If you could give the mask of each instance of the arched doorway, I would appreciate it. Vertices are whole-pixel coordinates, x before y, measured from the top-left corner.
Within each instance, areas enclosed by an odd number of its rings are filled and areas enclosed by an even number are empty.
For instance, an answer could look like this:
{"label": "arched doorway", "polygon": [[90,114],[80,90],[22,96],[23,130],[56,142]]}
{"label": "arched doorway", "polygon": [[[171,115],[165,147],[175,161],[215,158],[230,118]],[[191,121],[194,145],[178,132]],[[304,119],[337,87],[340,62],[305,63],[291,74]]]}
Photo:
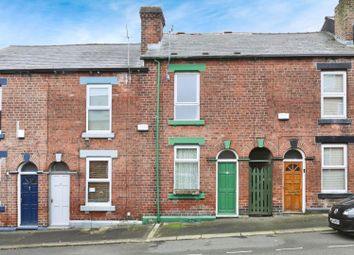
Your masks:
{"label": "arched doorway", "polygon": [[62,162],[54,162],[50,165],[49,170],[50,177],[49,180],[50,189],[49,202],[49,220],[50,226],[54,227],[64,227],[69,225],[70,217],[70,173],[69,168],[66,163]]}
{"label": "arched doorway", "polygon": [[37,176],[38,170],[37,166],[31,162],[26,162],[21,164],[19,168],[18,189],[19,199],[18,204],[19,205],[18,212],[18,225],[25,227],[34,227],[38,226],[38,174]]}
{"label": "arched doorway", "polygon": [[224,217],[233,217],[238,216],[238,176],[237,157],[236,153],[231,150],[224,150],[219,153],[217,157],[217,181],[216,208],[216,212],[217,216]]}
{"label": "arched doorway", "polygon": [[285,153],[284,158],[284,165],[283,184],[284,182],[283,192],[284,196],[283,201],[283,206],[284,212],[302,212],[304,209],[303,203],[304,199],[304,158],[303,153],[296,149],[291,149]]}
{"label": "arched doorway", "polygon": [[254,216],[263,216],[272,215],[272,156],[270,151],[263,147],[261,148],[256,148],[251,151],[249,158],[250,158],[249,165],[249,215]]}

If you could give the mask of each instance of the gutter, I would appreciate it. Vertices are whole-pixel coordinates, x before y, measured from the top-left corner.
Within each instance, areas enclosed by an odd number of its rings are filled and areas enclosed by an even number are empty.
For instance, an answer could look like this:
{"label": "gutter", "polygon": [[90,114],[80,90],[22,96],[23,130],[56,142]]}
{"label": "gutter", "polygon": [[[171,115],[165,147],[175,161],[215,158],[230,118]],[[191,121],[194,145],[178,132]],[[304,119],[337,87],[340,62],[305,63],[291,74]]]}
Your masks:
{"label": "gutter", "polygon": [[0,69],[0,73],[5,74],[14,74],[19,73],[23,74],[34,73],[52,73],[59,74],[63,73],[80,72],[126,72],[130,71],[134,73],[146,73],[148,72],[148,68],[144,67],[122,68],[96,68],[92,67],[94,68],[61,68],[57,69],[51,68],[45,69],[20,69],[22,68],[16,69]]}
{"label": "gutter", "polygon": [[[307,58],[322,57],[326,58],[331,57],[340,57],[347,58],[354,57],[354,53],[340,53],[336,54],[270,54],[248,55],[242,55],[238,54],[232,55],[202,55],[180,56],[171,56],[171,59],[179,60],[177,59],[186,60],[211,59],[252,59],[256,58],[263,59],[272,58],[270,59],[287,58],[295,58],[293,59],[302,58]],[[145,55],[140,57],[141,60],[152,60],[150,59],[159,60],[163,60],[168,59],[168,56],[149,56]]]}
{"label": "gutter", "polygon": [[156,203],[157,217],[156,219],[157,223],[160,223],[160,216],[161,218],[160,209],[160,184],[159,163],[159,135],[160,115],[160,88],[161,64],[158,60],[154,60],[157,64],[157,85],[156,106],[156,132],[155,136],[156,154],[155,166],[156,186]]}

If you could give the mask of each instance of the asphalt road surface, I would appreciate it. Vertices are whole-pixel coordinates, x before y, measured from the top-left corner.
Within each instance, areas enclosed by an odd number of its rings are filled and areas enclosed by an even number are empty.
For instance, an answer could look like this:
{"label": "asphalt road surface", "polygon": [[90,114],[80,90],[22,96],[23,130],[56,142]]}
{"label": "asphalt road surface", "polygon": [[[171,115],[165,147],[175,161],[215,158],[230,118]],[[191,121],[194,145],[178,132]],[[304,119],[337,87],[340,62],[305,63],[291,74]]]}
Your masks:
{"label": "asphalt road surface", "polygon": [[335,232],[319,232],[315,233],[286,234],[278,235],[240,237],[191,240],[186,240],[150,243],[129,244],[107,245],[87,246],[48,248],[42,248],[0,251],[0,255],[37,255],[42,254],[59,255],[102,255],[106,254],[125,255],[156,254],[189,255],[217,255],[221,254],[225,255],[236,254],[273,254],[280,255],[287,254],[291,255],[295,254],[328,255],[337,255],[354,254],[354,236],[350,236],[339,234]]}

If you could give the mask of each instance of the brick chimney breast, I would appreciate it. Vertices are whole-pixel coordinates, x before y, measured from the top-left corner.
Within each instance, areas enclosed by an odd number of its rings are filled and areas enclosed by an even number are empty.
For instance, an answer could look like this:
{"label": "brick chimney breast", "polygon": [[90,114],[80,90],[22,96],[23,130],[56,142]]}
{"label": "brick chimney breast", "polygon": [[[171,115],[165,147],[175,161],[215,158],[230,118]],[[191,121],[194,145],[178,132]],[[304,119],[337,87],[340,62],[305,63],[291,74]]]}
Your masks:
{"label": "brick chimney breast", "polygon": [[335,33],[337,37],[338,37],[346,42],[353,42],[353,34],[354,12],[354,0],[339,0],[339,2],[335,9]]}
{"label": "brick chimney breast", "polygon": [[141,7],[140,11],[141,25],[141,54],[146,53],[149,44],[156,44],[160,42],[162,38],[163,34],[163,29],[165,25],[165,19],[161,8],[156,6],[148,6],[144,7]]}

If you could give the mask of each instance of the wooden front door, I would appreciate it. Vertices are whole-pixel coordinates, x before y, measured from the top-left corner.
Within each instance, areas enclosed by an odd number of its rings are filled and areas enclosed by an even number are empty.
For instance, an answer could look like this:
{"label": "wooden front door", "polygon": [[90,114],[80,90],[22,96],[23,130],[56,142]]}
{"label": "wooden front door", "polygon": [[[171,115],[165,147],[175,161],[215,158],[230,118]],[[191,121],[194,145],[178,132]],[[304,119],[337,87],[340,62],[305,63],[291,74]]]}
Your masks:
{"label": "wooden front door", "polygon": [[267,162],[267,164],[250,167],[249,172],[249,216],[265,216],[272,215],[272,167]]}
{"label": "wooden front door", "polygon": [[51,192],[50,199],[50,226],[69,226],[70,210],[70,175],[50,175],[50,187]]}
{"label": "wooden front door", "polygon": [[303,176],[302,162],[284,162],[284,210],[291,212],[302,212],[302,174]]}
{"label": "wooden front door", "polygon": [[218,215],[236,215],[236,189],[237,191],[236,182],[236,162],[219,162],[218,165],[218,206],[217,211]]}
{"label": "wooden front door", "polygon": [[38,176],[36,175],[22,175],[20,176],[21,180],[21,226],[37,226],[38,224]]}

